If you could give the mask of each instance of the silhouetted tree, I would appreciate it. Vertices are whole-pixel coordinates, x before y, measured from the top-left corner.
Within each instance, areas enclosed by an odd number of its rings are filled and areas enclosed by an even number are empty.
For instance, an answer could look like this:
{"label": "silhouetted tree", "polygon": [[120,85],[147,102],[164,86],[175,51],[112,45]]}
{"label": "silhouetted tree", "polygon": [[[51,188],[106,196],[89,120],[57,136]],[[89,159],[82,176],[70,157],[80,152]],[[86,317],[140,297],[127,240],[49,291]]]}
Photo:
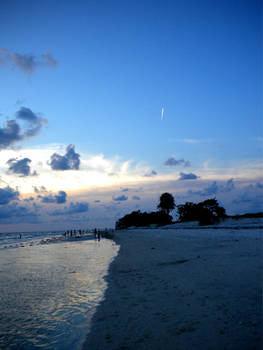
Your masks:
{"label": "silhouetted tree", "polygon": [[219,205],[216,199],[208,199],[202,202],[196,204],[191,202],[187,202],[182,205],[178,205],[177,208],[179,216],[179,221],[183,222],[190,221],[199,221],[199,225],[207,225],[212,224],[218,221],[222,218],[226,216],[225,209]]}
{"label": "silhouetted tree", "polygon": [[158,209],[162,210],[167,214],[169,215],[169,212],[175,208],[174,197],[169,193],[163,193],[160,197],[160,201],[157,207]]}
{"label": "silhouetted tree", "polygon": [[163,211],[151,212],[149,213],[138,210],[126,215],[118,220],[115,225],[116,230],[117,229],[124,229],[132,226],[139,227],[146,226],[154,224],[159,225],[163,225],[170,224],[172,221],[172,217]]}

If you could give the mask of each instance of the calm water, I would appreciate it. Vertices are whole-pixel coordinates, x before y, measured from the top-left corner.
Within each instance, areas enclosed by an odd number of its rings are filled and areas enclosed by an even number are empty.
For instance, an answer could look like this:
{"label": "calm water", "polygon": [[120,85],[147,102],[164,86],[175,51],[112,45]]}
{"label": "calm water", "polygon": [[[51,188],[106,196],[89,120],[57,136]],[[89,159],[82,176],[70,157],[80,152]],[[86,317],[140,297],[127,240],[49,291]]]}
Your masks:
{"label": "calm water", "polygon": [[41,233],[34,234],[23,234],[21,240],[18,234],[0,235],[0,349],[80,349],[86,337],[90,326],[91,318],[103,296],[106,287],[106,283],[103,278],[106,274],[110,263],[118,251],[118,246],[109,240],[103,239],[99,242],[94,240],[92,236],[85,239],[63,238],[54,233],[45,234]]}

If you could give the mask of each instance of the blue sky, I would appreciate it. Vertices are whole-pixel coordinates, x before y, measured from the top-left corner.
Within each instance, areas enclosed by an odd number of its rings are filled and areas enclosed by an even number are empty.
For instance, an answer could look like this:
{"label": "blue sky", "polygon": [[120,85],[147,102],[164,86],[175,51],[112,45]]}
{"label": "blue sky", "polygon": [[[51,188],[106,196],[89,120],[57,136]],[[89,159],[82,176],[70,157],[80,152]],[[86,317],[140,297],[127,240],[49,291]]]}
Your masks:
{"label": "blue sky", "polygon": [[[0,230],[68,228],[79,224],[82,228],[98,225],[112,226],[118,217],[134,209],[153,210],[161,192],[171,191],[177,203],[202,200],[204,196],[217,197],[230,214],[262,210],[262,28],[262,1],[210,1],[119,1],[21,1],[0,1],[0,74],[3,87],[0,104],[0,190],[0,197],[7,198],[0,206]],[[8,142],[4,140],[10,119],[22,128],[20,134],[9,134]],[[60,191],[66,192],[63,203],[57,203]],[[56,153],[56,169],[51,164],[51,157]],[[52,215],[63,210],[66,214]],[[163,107],[164,111],[163,120],[160,113]]]}

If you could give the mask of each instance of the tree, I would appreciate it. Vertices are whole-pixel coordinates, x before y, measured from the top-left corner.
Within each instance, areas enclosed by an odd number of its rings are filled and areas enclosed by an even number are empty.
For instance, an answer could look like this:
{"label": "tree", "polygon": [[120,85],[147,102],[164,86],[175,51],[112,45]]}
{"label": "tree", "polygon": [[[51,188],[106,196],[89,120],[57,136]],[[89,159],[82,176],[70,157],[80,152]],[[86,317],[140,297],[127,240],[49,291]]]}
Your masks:
{"label": "tree", "polygon": [[163,211],[151,212],[149,213],[138,210],[126,215],[118,220],[115,225],[116,230],[117,229],[125,229],[132,226],[139,227],[147,226],[152,225],[164,225],[171,224],[172,220],[172,217]]}
{"label": "tree", "polygon": [[175,208],[174,197],[169,193],[163,193],[160,197],[160,202],[157,207],[157,208],[163,211],[167,214],[169,215],[169,212]]}
{"label": "tree", "polygon": [[225,209],[219,205],[216,199],[208,199],[202,202],[196,204],[194,203],[188,202],[182,205],[178,205],[177,208],[179,216],[179,221],[183,222],[190,221],[199,221],[199,225],[207,225],[212,224],[220,220],[220,218],[224,218],[226,215]]}

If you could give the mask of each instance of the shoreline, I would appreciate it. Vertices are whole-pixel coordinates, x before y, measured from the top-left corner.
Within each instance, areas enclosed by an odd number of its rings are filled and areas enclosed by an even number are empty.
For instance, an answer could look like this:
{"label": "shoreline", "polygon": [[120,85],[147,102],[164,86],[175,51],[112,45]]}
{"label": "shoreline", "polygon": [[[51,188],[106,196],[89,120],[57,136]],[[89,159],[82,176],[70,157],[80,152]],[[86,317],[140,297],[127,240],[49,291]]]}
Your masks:
{"label": "shoreline", "polygon": [[120,246],[118,255],[111,264],[106,279],[108,286],[104,298],[93,317],[91,329],[83,346],[83,350],[134,350],[150,350],[225,349],[240,349],[244,350],[261,349],[262,316],[261,311],[262,290],[261,283],[262,264],[261,260],[262,232],[260,228],[251,230],[230,228],[221,230],[179,229],[139,229],[118,231],[114,233],[114,242]]}

